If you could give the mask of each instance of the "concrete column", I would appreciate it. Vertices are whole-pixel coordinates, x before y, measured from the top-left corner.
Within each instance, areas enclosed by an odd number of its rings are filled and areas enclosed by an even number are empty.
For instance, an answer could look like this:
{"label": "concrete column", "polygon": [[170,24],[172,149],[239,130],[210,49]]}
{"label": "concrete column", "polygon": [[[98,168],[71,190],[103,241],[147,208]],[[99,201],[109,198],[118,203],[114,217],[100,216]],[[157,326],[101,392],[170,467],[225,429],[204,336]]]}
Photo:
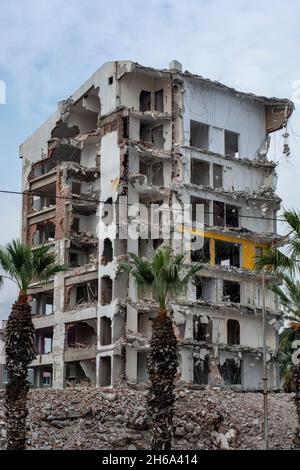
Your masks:
{"label": "concrete column", "polygon": [[137,383],[137,352],[135,349],[131,348],[127,348],[126,353],[126,378],[127,382],[132,383]]}
{"label": "concrete column", "polygon": [[53,338],[53,388],[59,389],[64,387],[65,370],[64,363],[64,357],[65,335],[65,323],[58,323],[54,325]]}
{"label": "concrete column", "polygon": [[[98,352],[96,355],[96,387],[99,387],[100,385],[100,355]],[[99,336],[98,337],[99,339]]]}
{"label": "concrete column", "polygon": [[181,380],[186,382],[188,383],[192,383],[193,381],[193,351],[189,349],[181,349],[180,353],[181,357]]}

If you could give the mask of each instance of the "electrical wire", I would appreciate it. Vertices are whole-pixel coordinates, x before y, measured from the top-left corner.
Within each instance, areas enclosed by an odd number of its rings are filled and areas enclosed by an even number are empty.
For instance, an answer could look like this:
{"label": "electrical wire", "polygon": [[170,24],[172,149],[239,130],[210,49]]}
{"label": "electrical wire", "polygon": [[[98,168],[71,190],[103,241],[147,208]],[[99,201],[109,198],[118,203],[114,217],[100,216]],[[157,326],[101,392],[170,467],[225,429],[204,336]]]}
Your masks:
{"label": "electrical wire", "polygon": [[[47,194],[41,191],[18,191],[4,190],[0,189],[0,193],[4,194],[15,195],[24,195],[43,196],[48,197],[54,199],[61,199],[73,201],[78,202],[82,201],[87,202],[101,203],[107,206],[122,206],[122,205],[127,207],[134,206],[140,207],[141,205],[147,208],[151,208],[151,205],[136,203],[109,202],[101,200],[95,199],[78,197],[74,196],[59,196],[51,194]],[[276,218],[272,217],[264,217],[249,215],[240,215],[239,213],[239,218],[254,219],[276,221],[281,222],[285,222],[285,219]],[[187,211],[190,209],[172,208],[172,212],[176,211],[183,212]],[[208,211],[204,211],[204,214],[218,215],[214,212]]]}

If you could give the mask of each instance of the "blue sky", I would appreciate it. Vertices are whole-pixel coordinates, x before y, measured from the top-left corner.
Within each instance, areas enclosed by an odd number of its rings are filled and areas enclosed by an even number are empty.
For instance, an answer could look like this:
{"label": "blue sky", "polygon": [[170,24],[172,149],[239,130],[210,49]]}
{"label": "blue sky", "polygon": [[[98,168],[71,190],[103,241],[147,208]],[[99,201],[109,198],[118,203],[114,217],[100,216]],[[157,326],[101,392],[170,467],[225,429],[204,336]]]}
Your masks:
{"label": "blue sky", "polygon": [[[0,18],[0,79],[6,83],[6,105],[0,104],[0,189],[20,190],[21,180],[21,163],[18,158],[18,145],[29,135],[55,110],[58,101],[67,97],[75,90],[105,61],[130,59],[154,67],[167,67],[171,59],[178,59],[183,65],[183,69],[217,80],[242,90],[264,95],[293,98],[292,83],[300,85],[300,2],[296,0],[282,1],[250,0],[175,0],[171,1],[153,0],[147,3],[142,0],[84,0],[46,0],[12,0],[1,3]],[[290,136],[291,157],[288,163],[282,154],[282,140],[280,133],[274,140],[269,157],[280,162],[279,169],[278,194],[283,198],[285,207],[300,207],[300,113],[297,109],[291,121]],[[6,244],[11,238],[19,236],[20,196],[4,195],[0,193],[0,244]],[[5,288],[0,291],[0,318],[5,318],[15,292],[12,284],[6,283]],[[300,105],[300,93],[293,95],[298,100]]]}

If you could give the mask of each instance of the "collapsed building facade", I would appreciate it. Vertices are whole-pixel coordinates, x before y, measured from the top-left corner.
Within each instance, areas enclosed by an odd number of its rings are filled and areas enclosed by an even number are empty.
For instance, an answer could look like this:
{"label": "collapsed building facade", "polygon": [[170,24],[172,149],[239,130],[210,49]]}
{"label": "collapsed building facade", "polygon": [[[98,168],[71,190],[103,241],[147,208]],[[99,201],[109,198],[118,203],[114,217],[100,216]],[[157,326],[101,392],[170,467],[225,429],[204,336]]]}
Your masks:
{"label": "collapsed building facade", "polygon": [[[267,158],[270,134],[284,128],[293,109],[292,103],[286,99],[267,98],[241,92],[182,70],[177,60],[171,63],[169,69],[157,70],[128,61],[106,63],[68,99],[59,103],[57,111],[19,147],[23,164],[23,182],[22,239],[35,249],[42,243],[48,243],[66,269],[44,284],[31,286],[30,293],[36,336],[37,357],[31,365],[34,385],[61,388],[68,384],[86,382],[101,386],[112,385],[121,380],[136,384],[147,380],[146,363],[152,320],[158,309],[152,299],[140,297],[133,282],[119,267],[129,252],[149,258],[159,244],[169,245],[177,252],[187,252],[186,265],[200,262],[204,265],[191,284],[188,295],[170,305],[180,349],[179,377],[188,383],[239,386],[245,389],[257,389],[262,387],[262,297],[261,276],[255,269],[255,256],[281,238],[277,235],[276,216],[281,201],[276,194],[276,164]],[[180,235],[185,230],[172,209],[160,213],[170,221],[170,235],[166,236],[163,227],[154,239],[145,229],[139,205],[149,208],[154,203],[160,208],[186,205],[191,208],[190,232],[193,244]],[[278,333],[281,315],[276,299],[271,291],[267,290],[266,300],[269,388],[279,388],[278,357]],[[193,228],[197,204],[204,208],[204,238]],[[141,235],[131,238],[126,230],[131,223]],[[277,281],[273,276],[266,275],[267,286]]]}

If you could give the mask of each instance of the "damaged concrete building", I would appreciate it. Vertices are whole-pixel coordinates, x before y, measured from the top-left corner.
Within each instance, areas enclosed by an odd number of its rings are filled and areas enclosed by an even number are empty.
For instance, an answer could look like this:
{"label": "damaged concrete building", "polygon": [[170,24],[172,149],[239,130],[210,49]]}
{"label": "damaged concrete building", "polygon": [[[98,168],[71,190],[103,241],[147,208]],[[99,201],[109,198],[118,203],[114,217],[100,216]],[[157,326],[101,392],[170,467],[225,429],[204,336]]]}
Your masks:
{"label": "damaged concrete building", "polygon": [[[36,336],[37,358],[32,364],[35,386],[61,388],[69,384],[85,382],[106,387],[122,380],[139,384],[147,379],[146,362],[152,320],[157,308],[151,298],[140,298],[133,283],[119,267],[129,252],[149,258],[159,244],[171,245],[176,252],[186,251],[186,241],[178,236],[183,229],[172,210],[161,213],[171,220],[169,237],[160,231],[155,239],[149,235],[132,238],[119,232],[134,222],[142,233],[139,203],[148,208],[153,202],[160,208],[186,204],[192,207],[192,223],[198,204],[204,207],[204,242],[187,252],[186,265],[201,261],[204,265],[191,285],[188,296],[170,305],[180,346],[179,376],[185,382],[199,384],[236,385],[246,389],[261,389],[262,363],[262,301],[261,276],[255,270],[255,256],[271,243],[279,240],[275,221],[281,199],[275,194],[276,180],[275,163],[267,159],[270,134],[284,128],[293,110],[290,100],[264,97],[240,91],[182,70],[181,64],[174,60],[167,69],[153,69],[129,61],[107,62],[69,98],[59,103],[57,111],[19,147],[23,164],[23,183],[22,238],[35,249],[41,243],[48,243],[66,269],[45,284],[32,286],[30,292]],[[278,388],[278,332],[281,315],[275,296],[268,290],[266,302],[269,387]],[[277,282],[272,276],[266,275],[267,284]],[[193,239],[199,236],[191,224]],[[120,202],[126,196],[127,204]]]}

